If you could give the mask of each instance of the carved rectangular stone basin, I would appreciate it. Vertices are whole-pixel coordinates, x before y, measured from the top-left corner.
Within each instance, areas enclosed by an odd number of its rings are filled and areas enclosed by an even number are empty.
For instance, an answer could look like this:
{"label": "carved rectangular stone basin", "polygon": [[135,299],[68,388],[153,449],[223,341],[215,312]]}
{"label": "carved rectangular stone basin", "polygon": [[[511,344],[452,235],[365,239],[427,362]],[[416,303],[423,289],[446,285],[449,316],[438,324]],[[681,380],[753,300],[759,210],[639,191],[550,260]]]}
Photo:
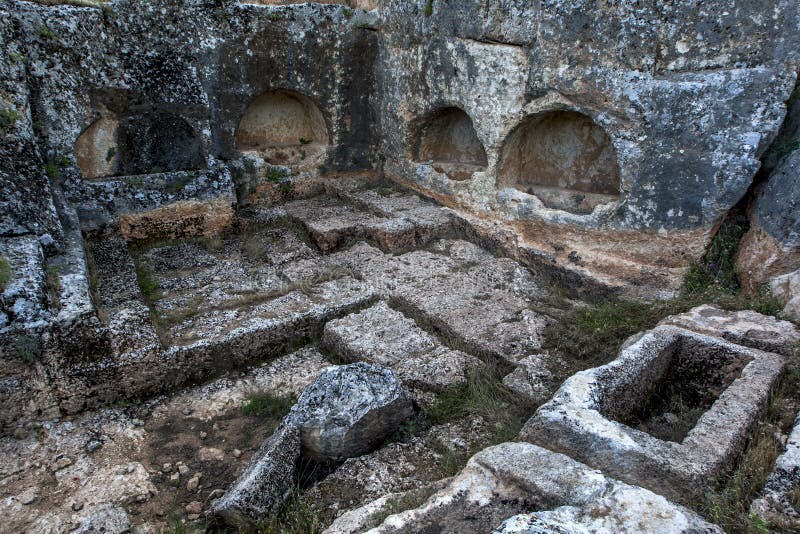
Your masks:
{"label": "carved rectangular stone basin", "polygon": [[568,379],[550,401],[539,408],[521,431],[522,439],[562,452],[625,481],[646,487],[684,502],[702,492],[731,469],[768,402],[769,394],[784,368],[784,359],[779,355],[748,348],[713,337],[670,326],[660,326],[625,345],[617,359],[603,366],[579,372]]}

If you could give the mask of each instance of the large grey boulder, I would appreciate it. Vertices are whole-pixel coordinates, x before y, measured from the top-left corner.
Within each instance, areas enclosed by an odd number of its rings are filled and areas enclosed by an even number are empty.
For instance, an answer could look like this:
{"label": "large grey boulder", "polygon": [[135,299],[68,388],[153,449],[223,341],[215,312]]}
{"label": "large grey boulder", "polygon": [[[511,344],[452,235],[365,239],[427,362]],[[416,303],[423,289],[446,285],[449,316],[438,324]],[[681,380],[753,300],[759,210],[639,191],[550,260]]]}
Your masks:
{"label": "large grey boulder", "polygon": [[395,375],[390,369],[366,363],[357,363],[324,370],[318,379],[305,390],[285,420],[299,429],[304,456],[315,461],[340,460],[364,454],[377,446],[396,430],[401,423],[413,414],[413,408],[408,395]]}
{"label": "large grey boulder", "polygon": [[261,517],[265,517],[276,507],[282,504],[288,496],[294,483],[294,474],[300,451],[299,428],[284,422],[254,455],[243,473],[213,507],[213,514],[226,523],[238,527],[245,527]]}

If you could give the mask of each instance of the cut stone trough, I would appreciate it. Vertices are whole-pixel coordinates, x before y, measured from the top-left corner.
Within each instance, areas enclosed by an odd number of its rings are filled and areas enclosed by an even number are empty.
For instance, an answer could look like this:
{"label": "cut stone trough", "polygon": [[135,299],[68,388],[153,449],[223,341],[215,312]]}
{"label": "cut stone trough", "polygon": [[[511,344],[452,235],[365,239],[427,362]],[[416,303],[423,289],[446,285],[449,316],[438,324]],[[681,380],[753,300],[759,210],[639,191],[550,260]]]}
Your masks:
{"label": "cut stone trough", "polygon": [[624,481],[643,486],[674,499],[685,502],[698,495],[730,470],[766,406],[772,389],[781,375],[785,361],[779,355],[741,346],[716,338],[672,326],[659,326],[629,343],[615,360],[605,365],[577,373],[567,380],[548,403],[542,405],[521,430],[521,438],[567,454]]}

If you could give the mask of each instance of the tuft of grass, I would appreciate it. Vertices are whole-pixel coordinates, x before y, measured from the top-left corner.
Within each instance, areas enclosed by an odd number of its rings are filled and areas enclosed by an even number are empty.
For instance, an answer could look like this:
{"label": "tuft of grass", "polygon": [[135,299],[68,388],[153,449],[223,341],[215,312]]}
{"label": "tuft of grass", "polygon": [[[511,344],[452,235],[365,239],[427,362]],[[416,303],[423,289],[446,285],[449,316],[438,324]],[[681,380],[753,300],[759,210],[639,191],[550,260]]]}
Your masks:
{"label": "tuft of grass", "polygon": [[42,349],[40,341],[38,338],[30,335],[21,334],[14,337],[11,348],[18,358],[30,365],[34,363],[40,359],[42,353]]}
{"label": "tuft of grass", "polygon": [[265,534],[316,534],[323,531],[323,526],[314,507],[301,497],[299,488],[295,488],[289,497],[279,509],[257,524],[256,531]]}
{"label": "tuft of grass", "polygon": [[191,173],[183,173],[175,178],[165,187],[164,192],[171,194],[176,194],[182,192],[186,187],[192,181],[193,177]]}
{"label": "tuft of grass", "polygon": [[308,139],[302,137],[299,139],[299,143],[302,145],[307,145],[311,143],[312,141]]}
{"label": "tuft of grass", "polygon": [[451,387],[444,390],[427,412],[428,421],[435,426],[465,416],[480,416],[492,429],[492,444],[501,443],[513,439],[531,414],[534,408],[531,402],[506,387],[502,382],[503,373],[499,368],[489,368],[471,372],[465,384]]}
{"label": "tuft of grass", "polygon": [[280,419],[290,411],[296,400],[293,396],[287,395],[278,395],[272,392],[259,390],[250,392],[247,397],[241,408],[243,415],[248,416],[270,419]]}
{"label": "tuft of grass", "polygon": [[114,158],[116,154],[116,146],[111,146],[113,147],[109,147],[106,153],[105,160],[109,164]]}
{"label": "tuft of grass", "polygon": [[49,178],[54,179],[59,179],[62,175],[62,171],[60,167],[54,162],[48,162],[45,166],[45,173]]}
{"label": "tuft of grass", "polygon": [[43,40],[46,41],[52,41],[55,37],[55,33],[45,24],[38,29],[37,35]]}
{"label": "tuft of grass", "polygon": [[17,65],[23,63],[26,59],[26,55],[22,53],[18,52],[11,52],[8,56],[12,64],[13,65]]}
{"label": "tuft of grass", "polygon": [[391,499],[388,499],[383,508],[371,514],[364,526],[364,530],[375,528],[382,524],[385,519],[391,515],[416,508],[425,503],[428,499],[436,490],[434,486],[429,486],[411,490]]}
{"label": "tuft of grass", "polygon": [[749,228],[747,220],[743,213],[726,219],[712,239],[706,252],[701,260],[692,264],[684,280],[683,287],[684,292],[696,293],[713,288],[731,293],[737,293],[741,288],[738,276],[735,270],[735,256],[742,238]]}
{"label": "tuft of grass", "polygon": [[342,12],[345,17],[349,19],[353,17],[354,13],[353,9],[350,8],[346,6],[342,8]]}
{"label": "tuft of grass", "polygon": [[0,255],[0,292],[3,292],[7,286],[11,278],[11,269],[10,265],[8,261],[4,256]]}
{"label": "tuft of grass", "polygon": [[426,2],[423,8],[423,13],[425,17],[430,17],[433,13],[433,0],[426,0]]}
{"label": "tuft of grass", "polygon": [[151,304],[160,297],[160,286],[156,281],[152,279],[152,275],[148,269],[140,265],[136,265],[137,282],[140,290],[145,300],[149,304]]}
{"label": "tuft of grass", "polygon": [[281,167],[267,166],[265,169],[265,178],[269,181],[273,183],[279,183],[290,176],[287,170]]}
{"label": "tuft of grass", "polygon": [[12,108],[4,108],[0,110],[0,129],[6,130],[10,128],[15,125],[17,121],[21,118],[21,114],[16,110]]}

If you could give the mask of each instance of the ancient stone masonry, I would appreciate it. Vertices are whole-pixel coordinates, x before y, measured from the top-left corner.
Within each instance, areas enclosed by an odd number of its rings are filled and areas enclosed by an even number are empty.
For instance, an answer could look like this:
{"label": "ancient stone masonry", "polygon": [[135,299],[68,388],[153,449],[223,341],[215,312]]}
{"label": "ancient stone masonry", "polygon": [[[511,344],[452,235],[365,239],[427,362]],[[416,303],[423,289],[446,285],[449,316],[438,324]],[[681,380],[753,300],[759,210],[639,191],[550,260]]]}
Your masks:
{"label": "ancient stone masonry", "polygon": [[[542,406],[522,430],[521,437],[565,452],[632,483],[641,485],[680,501],[698,495],[729,470],[762,412],[784,366],[784,360],[777,355],[746,348],[673,327],[663,326],[648,332],[624,349],[618,358],[605,366],[578,373],[566,381],[552,399]],[[675,395],[684,405],[679,415],[672,413]]]}
{"label": "ancient stone masonry", "polygon": [[[236,528],[282,529],[292,513],[316,532],[720,532],[703,493],[720,490],[763,434],[784,438],[772,412],[800,407],[771,400],[794,375],[800,334],[800,173],[800,12],[796,0],[705,2],[577,2],[573,0],[329,0],[7,0],[0,5],[0,497],[1,530],[20,532],[150,532]],[[612,362],[576,358],[552,338],[567,318],[636,301],[686,297],[685,274],[706,274],[713,266],[699,263],[715,237],[735,264],[744,302],[778,317],[675,301],[684,313],[648,318],[647,330],[627,339]],[[768,480],[737,505],[773,528],[795,528],[799,515],[796,424]],[[741,243],[721,243],[721,225],[742,219]],[[597,339],[609,321],[598,320]]]}

